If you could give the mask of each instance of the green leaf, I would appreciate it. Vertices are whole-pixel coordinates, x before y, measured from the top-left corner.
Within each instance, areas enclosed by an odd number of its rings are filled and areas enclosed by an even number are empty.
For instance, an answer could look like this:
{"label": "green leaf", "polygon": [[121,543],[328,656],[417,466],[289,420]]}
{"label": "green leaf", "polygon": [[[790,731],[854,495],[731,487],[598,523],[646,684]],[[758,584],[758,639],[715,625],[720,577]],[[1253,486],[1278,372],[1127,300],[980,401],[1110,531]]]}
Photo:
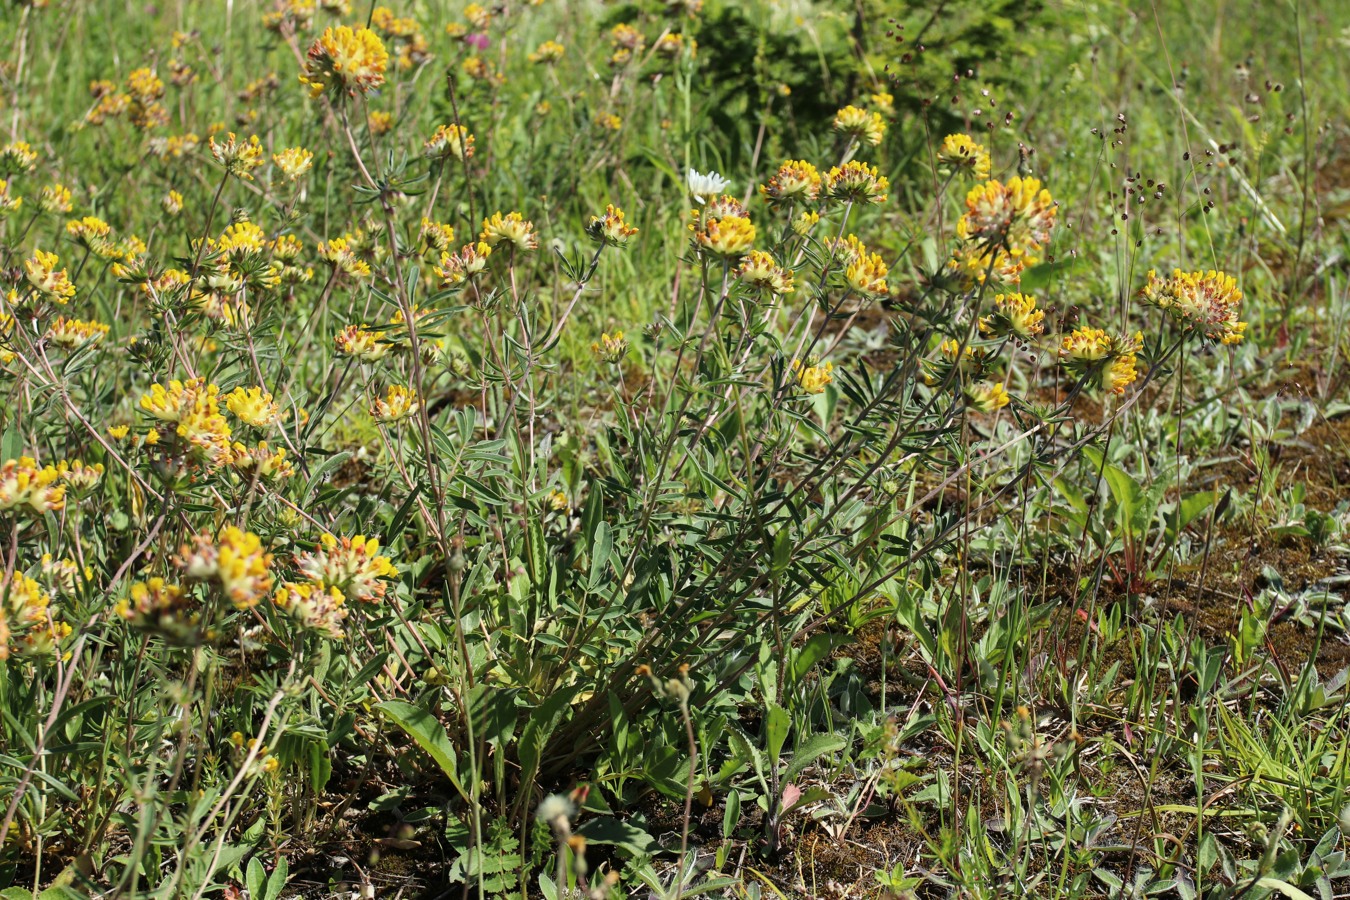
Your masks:
{"label": "green leaf", "polygon": [[[15,423],[11,420],[0,439],[0,462],[18,458],[22,455],[23,437]],[[25,892],[25,896],[31,898],[31,892]]]}
{"label": "green leaf", "polygon": [[831,734],[814,734],[802,743],[795,753],[784,774],[783,779],[785,783],[791,782],[803,770],[825,754],[840,750],[847,746],[847,742],[842,736]]}
{"label": "green leaf", "polygon": [[732,789],[727,796],[724,812],[722,831],[724,839],[731,839],[740,820],[740,810],[741,804],[739,791]]}
{"label": "green leaf", "polygon": [[653,837],[645,831],[611,816],[604,816],[588,821],[576,829],[576,833],[584,837],[590,843],[614,846],[635,857],[652,854],[656,843]]}
{"label": "green leaf", "polygon": [[588,591],[594,592],[604,578],[612,551],[612,534],[608,524],[602,521],[596,524],[595,536],[591,546],[591,556],[587,587]]}
{"label": "green leaf", "polygon": [[776,765],[789,732],[791,724],[791,717],[785,709],[770,700],[767,705],[764,721],[766,754],[770,762]]}
{"label": "green leaf", "polygon": [[1256,881],[1256,887],[1263,887],[1280,893],[1292,900],[1316,900],[1311,895],[1284,881],[1270,877],[1262,877]]}
{"label": "green leaf", "polygon": [[304,491],[301,495],[302,502],[308,501],[317,486],[327,480],[327,476],[343,465],[353,454],[349,451],[342,451],[332,455],[313,471]]}
{"label": "green leaf", "polygon": [[289,873],[288,860],[282,855],[278,860],[274,870],[268,879],[265,892],[262,896],[262,900],[278,900],[281,893],[288,879]]}
{"label": "green leaf", "polygon": [[534,710],[522,731],[518,744],[518,758],[521,765],[522,784],[530,784],[538,774],[543,750],[550,736],[560,722],[572,699],[580,688],[576,685],[558,690],[547,698]]}
{"label": "green leaf", "polygon": [[456,753],[443,726],[430,712],[407,702],[396,700],[388,700],[375,705],[414,740],[422,749],[430,755],[460,793],[467,798],[458,776]]}
{"label": "green leaf", "polygon": [[820,632],[810,637],[791,657],[791,674],[793,681],[799,682],[817,663],[826,658],[834,648],[848,642],[849,638],[844,635]]}

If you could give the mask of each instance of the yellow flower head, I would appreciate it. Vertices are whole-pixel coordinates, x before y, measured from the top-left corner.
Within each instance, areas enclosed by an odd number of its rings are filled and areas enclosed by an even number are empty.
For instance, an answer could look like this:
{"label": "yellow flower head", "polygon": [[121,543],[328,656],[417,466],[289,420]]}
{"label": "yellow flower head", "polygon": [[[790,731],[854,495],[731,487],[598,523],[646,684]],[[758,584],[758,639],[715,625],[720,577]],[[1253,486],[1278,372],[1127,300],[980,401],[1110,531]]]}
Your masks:
{"label": "yellow flower head", "polygon": [[833,124],[834,130],[847,135],[852,139],[863,141],[872,146],[880,145],[886,129],[886,123],[880,114],[849,105],[839,110],[834,117]]}
{"label": "yellow flower head", "polygon": [[442,252],[439,266],[434,267],[434,271],[441,280],[441,287],[446,288],[461,284],[482,273],[486,268],[488,258],[493,250],[486,242],[465,244],[458,253]]}
{"label": "yellow flower head", "polygon": [[336,350],[341,354],[366,362],[376,361],[385,356],[391,345],[383,340],[384,332],[372,332],[359,325],[348,325],[335,336]]}
{"label": "yellow flower head", "polygon": [[1044,312],[1037,308],[1035,298],[1030,295],[1018,293],[1008,293],[994,298],[994,310],[990,316],[982,318],[979,322],[980,331],[985,335],[996,338],[1010,337],[1025,341],[1030,341],[1043,332]]}
{"label": "yellow flower head", "polygon": [[475,140],[466,127],[456,124],[438,126],[434,133],[424,144],[424,155],[428,158],[441,158],[449,156],[462,160],[473,157]]}
{"label": "yellow flower head", "polygon": [[60,470],[53,466],[39,466],[34,458],[27,456],[6,461],[0,468],[0,513],[24,507],[39,516],[48,511],[59,511],[64,509],[66,486],[60,482]]}
{"label": "yellow flower head", "polygon": [[277,167],[288,179],[295,181],[310,171],[314,157],[312,152],[302,147],[286,148],[279,153],[273,155],[273,162]]}
{"label": "yellow flower head", "polygon": [[769,252],[754,250],[745,256],[735,274],[740,282],[756,290],[769,292],[775,296],[783,296],[794,292],[795,287],[792,273],[779,265]]}
{"label": "yellow flower head", "polygon": [[825,196],[830,200],[838,202],[848,201],[878,204],[886,202],[889,185],[888,179],[880,175],[876,167],[857,161],[850,161],[841,166],[833,167],[826,177]]}
{"label": "yellow flower head", "polygon": [[212,157],[224,167],[228,174],[243,179],[252,179],[251,171],[263,165],[264,152],[257,135],[252,135],[246,140],[239,140],[233,132],[229,132],[226,140],[218,144],[213,136],[209,142]]}
{"label": "yellow flower head", "polygon": [[0,170],[8,174],[15,174],[34,171],[38,155],[26,141],[14,141],[0,148]]}
{"label": "yellow flower head", "polygon": [[21,208],[23,203],[23,198],[13,193],[9,182],[0,178],[0,216]]}
{"label": "yellow flower head", "polygon": [[43,187],[38,200],[38,206],[42,211],[52,213],[68,213],[72,210],[71,191],[67,188],[58,184],[53,184]]}
{"label": "yellow flower head", "polygon": [[1073,374],[1114,394],[1123,393],[1125,388],[1136,380],[1137,374],[1135,366],[1138,353],[1142,346],[1142,334],[1136,333],[1133,337],[1113,336],[1102,330],[1083,326],[1062,337],[1059,358],[1062,365]]}
{"label": "yellow flower head", "polygon": [[398,574],[389,557],[379,555],[379,540],[359,535],[339,540],[330,534],[323,534],[319,548],[312,552],[303,552],[296,555],[295,562],[299,571],[308,581],[324,590],[336,590],[348,601],[375,603],[384,598],[387,588],[386,580]]}
{"label": "yellow flower head", "polygon": [[109,325],[93,321],[84,321],[59,315],[49,326],[46,335],[49,342],[68,351],[98,343],[106,336],[109,330]]}
{"label": "yellow flower head", "polygon": [[232,446],[231,465],[236,471],[268,481],[283,479],[292,476],[295,470],[287,455],[285,448],[272,449],[265,440],[253,448],[237,442]]}
{"label": "yellow flower head", "polygon": [[275,594],[273,600],[277,607],[304,627],[332,639],[337,640],[343,637],[342,624],[348,614],[343,593],[336,587],[326,587],[322,584],[300,583],[285,583]]}
{"label": "yellow flower head", "polygon": [[309,87],[311,97],[315,98],[327,92],[335,99],[369,93],[384,83],[389,54],[378,35],[369,28],[328,27],[310,47],[300,81]]}
{"label": "yellow flower head", "polygon": [[783,205],[796,202],[813,202],[819,197],[822,181],[819,172],[815,166],[805,160],[789,161],[783,163],[766,184],[760,186],[759,193],[772,205]]}
{"label": "yellow flower head", "polygon": [[966,400],[970,407],[982,412],[993,412],[1008,405],[1011,399],[1003,385],[998,382],[980,381],[967,386],[964,391]]}
{"label": "yellow flower head", "polygon": [[832,374],[833,364],[828,362],[822,364],[804,365],[801,360],[794,359],[791,364],[791,371],[796,384],[804,392],[810,394],[818,394],[823,393],[827,385],[833,381]]}
{"label": "yellow flower head", "polygon": [[888,286],[886,279],[888,268],[878,253],[864,253],[845,267],[845,279],[853,290],[863,295],[880,296],[887,294]]}
{"label": "yellow flower head", "polygon": [[152,577],[146,581],[133,584],[129,591],[129,596],[118,601],[115,607],[116,614],[124,620],[138,627],[145,628],[154,627],[175,631],[196,625],[196,615],[188,612],[194,603],[181,586],[168,582],[163,577]]}
{"label": "yellow flower head", "polygon": [[714,256],[729,260],[737,260],[750,251],[756,236],[756,229],[749,219],[741,216],[729,215],[724,217],[708,219],[703,227],[695,231],[695,242],[698,247]]}
{"label": "yellow flower head", "polygon": [[1032,254],[1048,243],[1058,208],[1050,194],[1036,178],[1013,177],[1006,184],[994,179],[971,189],[966,198],[967,211],[957,223],[957,233],[961,239],[989,247],[1005,249],[1015,257]]}
{"label": "yellow flower head", "polygon": [[34,256],[24,261],[24,265],[28,282],[41,298],[65,305],[75,294],[75,287],[70,281],[65,269],[58,270],[59,260],[56,254],[35,249]]}
{"label": "yellow flower head", "polygon": [[368,411],[377,422],[392,423],[408,418],[420,409],[420,400],[415,389],[397,385],[389,385],[384,397],[376,397]]}
{"label": "yellow flower head", "polygon": [[1201,334],[1204,339],[1221,344],[1236,344],[1243,340],[1247,324],[1238,320],[1243,296],[1233,277],[1216,270],[1186,273],[1178,269],[1168,278],[1161,278],[1151,269],[1140,295],[1148,303],[1170,314],[1185,330]]}
{"label": "yellow flower head", "polygon": [[976,142],[967,133],[948,134],[944,139],[938,152],[938,160],[941,166],[952,171],[964,170],[971,172],[977,180],[989,179],[991,162],[989,153],[984,146]]}
{"label": "yellow flower head", "polygon": [[480,241],[495,249],[498,244],[505,243],[519,251],[532,251],[538,248],[538,238],[532,222],[525,220],[519,212],[511,212],[505,215],[498,212],[483,221]]}
{"label": "yellow flower head", "polygon": [[160,203],[161,209],[168,217],[175,217],[183,210],[183,197],[178,191],[170,190],[162,197]]}
{"label": "yellow flower head", "polygon": [[561,44],[552,40],[547,40],[540,44],[537,49],[529,54],[528,58],[531,63],[551,65],[557,63],[563,56],[566,48]]}
{"label": "yellow flower head", "polygon": [[249,425],[260,428],[270,428],[281,420],[281,411],[271,394],[258,387],[247,389],[241,386],[236,388],[225,398],[226,408],[239,419]]}
{"label": "yellow flower head", "polygon": [[625,212],[611,204],[607,206],[605,214],[601,216],[593,216],[586,228],[587,235],[597,243],[615,247],[623,247],[639,230],[635,227],[629,226],[625,220]]}
{"label": "yellow flower head", "polygon": [[424,247],[428,251],[440,253],[446,252],[454,241],[455,236],[453,227],[448,224],[437,223],[425,217],[421,219],[420,230],[420,238]]}
{"label": "yellow flower head", "polygon": [[613,364],[621,361],[628,353],[629,345],[622,331],[615,331],[612,335],[608,333],[602,333],[600,341],[591,344],[591,351],[603,362]]}
{"label": "yellow flower head", "polygon": [[354,277],[363,278],[371,275],[371,266],[356,254],[351,236],[346,236],[319,243],[316,248],[318,255],[338,271]]}

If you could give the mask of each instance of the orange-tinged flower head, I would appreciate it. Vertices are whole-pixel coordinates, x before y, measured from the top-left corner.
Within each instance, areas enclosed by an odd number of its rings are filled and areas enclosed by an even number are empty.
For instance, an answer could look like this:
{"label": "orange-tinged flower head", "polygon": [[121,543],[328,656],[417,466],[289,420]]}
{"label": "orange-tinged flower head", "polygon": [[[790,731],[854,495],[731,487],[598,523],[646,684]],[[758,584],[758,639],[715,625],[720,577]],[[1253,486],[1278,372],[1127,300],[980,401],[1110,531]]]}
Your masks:
{"label": "orange-tinged flower head", "polygon": [[311,97],[316,98],[326,92],[335,98],[368,94],[383,84],[388,63],[388,54],[383,43],[374,31],[363,27],[354,29],[348,26],[328,27],[311,45],[300,81],[309,87]]}

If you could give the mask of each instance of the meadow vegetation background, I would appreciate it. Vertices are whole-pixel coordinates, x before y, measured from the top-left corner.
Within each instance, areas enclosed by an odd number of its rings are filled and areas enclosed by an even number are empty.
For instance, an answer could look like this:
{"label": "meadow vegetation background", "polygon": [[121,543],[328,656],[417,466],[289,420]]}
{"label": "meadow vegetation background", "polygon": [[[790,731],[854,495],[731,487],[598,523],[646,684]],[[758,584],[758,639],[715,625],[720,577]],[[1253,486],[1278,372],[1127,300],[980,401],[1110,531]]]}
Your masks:
{"label": "meadow vegetation background", "polygon": [[962,897],[1344,898],[1350,889],[1349,499],[1347,6],[1332,0],[1098,2],[711,0],[576,2],[3,0],[0,35],[0,896],[20,897]]}

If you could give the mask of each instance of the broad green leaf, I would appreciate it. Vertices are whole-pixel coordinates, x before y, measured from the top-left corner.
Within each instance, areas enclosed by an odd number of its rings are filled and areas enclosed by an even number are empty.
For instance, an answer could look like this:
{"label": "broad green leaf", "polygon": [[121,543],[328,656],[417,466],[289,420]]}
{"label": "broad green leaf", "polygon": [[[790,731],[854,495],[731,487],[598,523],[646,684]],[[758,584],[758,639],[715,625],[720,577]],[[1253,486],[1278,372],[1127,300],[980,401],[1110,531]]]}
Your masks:
{"label": "broad green leaf", "polygon": [[614,846],[635,857],[652,854],[656,845],[653,837],[645,831],[611,816],[604,816],[587,821],[576,829],[576,833],[584,837],[590,843]]}
{"label": "broad green leaf", "polygon": [[375,705],[413,739],[432,758],[461,794],[466,796],[459,779],[456,753],[442,724],[427,710],[404,701],[390,700]]}

